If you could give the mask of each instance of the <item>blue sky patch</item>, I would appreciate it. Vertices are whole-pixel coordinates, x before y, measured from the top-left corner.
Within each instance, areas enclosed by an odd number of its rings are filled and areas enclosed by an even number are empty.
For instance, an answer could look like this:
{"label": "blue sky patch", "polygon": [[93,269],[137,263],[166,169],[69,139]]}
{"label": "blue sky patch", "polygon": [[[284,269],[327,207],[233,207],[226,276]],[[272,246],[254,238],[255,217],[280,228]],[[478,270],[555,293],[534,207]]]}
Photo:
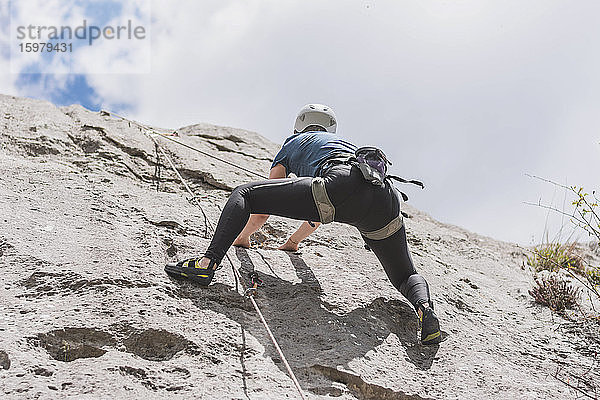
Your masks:
{"label": "blue sky patch", "polygon": [[84,10],[84,14],[89,23],[97,25],[104,25],[114,18],[120,16],[123,10],[123,6],[120,2],[111,0],[93,1],[86,0],[86,1],[79,0],[75,4],[81,5]]}
{"label": "blue sky patch", "polygon": [[[43,99],[50,101],[56,105],[63,106],[74,104],[79,104],[90,110],[99,111],[102,107],[103,103],[101,98],[97,92],[89,84],[86,76],[81,74],[73,74],[69,75],[64,85],[60,86],[55,85],[57,78],[53,74],[25,73],[19,75],[16,84],[21,94],[30,97],[39,97],[40,92],[44,93]],[[113,104],[110,111],[121,113],[129,112],[132,108],[130,104],[120,103],[118,104]]]}
{"label": "blue sky patch", "polygon": [[99,110],[101,107],[98,94],[88,83],[85,75],[69,75],[64,85],[56,86],[56,76],[49,74],[29,73],[19,74],[16,85],[24,95],[36,97],[41,92],[45,94],[45,99],[62,106],[69,105],[77,103],[91,110]]}
{"label": "blue sky patch", "polygon": [[[25,96],[45,99],[59,105],[79,104],[91,110],[101,110],[104,100],[89,82],[88,77],[84,74],[54,74],[52,70],[46,67],[52,64],[53,58],[60,56],[65,57],[69,55],[53,52],[41,52],[40,57],[25,66],[20,70],[14,83],[19,93]],[[101,27],[116,23],[122,24],[124,8],[121,2],[114,0],[73,0],[65,2],[56,18],[56,26],[61,27],[73,14],[74,10],[78,9],[83,11],[83,17],[86,21],[88,27],[92,25]],[[126,112],[132,109],[131,104],[116,104],[111,103],[112,111],[119,112]],[[79,48],[88,46],[87,40],[72,40],[73,53]],[[18,13],[20,8],[16,6],[15,0],[11,0],[11,8],[9,12],[14,18]],[[82,24],[84,20],[69,24],[74,29]],[[59,43],[65,41],[58,39],[46,40],[52,43]],[[71,62],[67,60],[67,68]]]}

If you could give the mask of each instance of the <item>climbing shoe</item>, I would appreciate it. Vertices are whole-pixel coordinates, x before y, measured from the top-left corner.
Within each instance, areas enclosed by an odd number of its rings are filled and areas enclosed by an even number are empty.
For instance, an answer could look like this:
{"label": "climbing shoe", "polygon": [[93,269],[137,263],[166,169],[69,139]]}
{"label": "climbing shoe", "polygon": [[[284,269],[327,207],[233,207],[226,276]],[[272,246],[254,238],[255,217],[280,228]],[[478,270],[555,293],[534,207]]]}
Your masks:
{"label": "climbing shoe", "polygon": [[442,337],[439,324],[439,320],[433,309],[433,305],[427,302],[419,304],[420,313],[418,313],[421,324],[421,338],[422,344],[427,345],[441,343]]}
{"label": "climbing shoe", "polygon": [[170,263],[165,266],[165,272],[170,275],[177,277],[183,277],[199,283],[204,286],[208,286],[213,279],[216,268],[216,261],[211,260],[208,267],[204,268],[200,266],[201,258],[192,258],[174,263]]}

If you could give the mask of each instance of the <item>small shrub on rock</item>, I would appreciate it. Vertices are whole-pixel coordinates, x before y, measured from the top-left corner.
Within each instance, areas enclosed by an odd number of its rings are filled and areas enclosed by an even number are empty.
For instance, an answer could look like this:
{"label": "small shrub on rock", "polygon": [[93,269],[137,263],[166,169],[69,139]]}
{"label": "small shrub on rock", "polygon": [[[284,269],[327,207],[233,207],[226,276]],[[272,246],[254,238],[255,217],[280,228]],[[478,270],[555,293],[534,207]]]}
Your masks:
{"label": "small shrub on rock", "polygon": [[547,306],[554,311],[559,312],[574,308],[579,305],[580,289],[575,287],[565,280],[558,277],[554,274],[548,276],[538,277],[535,278],[535,285],[533,289],[529,291],[530,294],[537,303]]}
{"label": "small shrub on rock", "polygon": [[600,286],[600,268],[598,267],[591,267],[586,270],[586,278],[587,276],[589,282],[595,287]]}

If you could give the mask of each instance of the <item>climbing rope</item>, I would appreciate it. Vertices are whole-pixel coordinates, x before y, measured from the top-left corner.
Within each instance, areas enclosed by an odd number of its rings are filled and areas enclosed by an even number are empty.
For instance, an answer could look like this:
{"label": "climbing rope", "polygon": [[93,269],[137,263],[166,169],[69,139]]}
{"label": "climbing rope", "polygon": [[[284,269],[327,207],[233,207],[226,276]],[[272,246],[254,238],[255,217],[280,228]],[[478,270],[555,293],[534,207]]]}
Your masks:
{"label": "climbing rope", "polygon": [[[254,297],[257,292],[258,287],[262,286],[262,282],[255,271],[250,274],[251,286],[245,288],[244,294],[251,302],[267,332],[269,337],[281,359],[302,400],[307,400],[300,385],[285,356],[278,343],[261,311]],[[161,153],[193,199],[197,199],[195,195],[168,155],[158,144],[153,135],[157,135],[165,138],[171,140],[171,138],[155,132],[152,128],[107,111],[101,111],[101,114],[108,114],[138,126],[142,132],[151,139],[154,144],[156,149]],[[225,256],[231,266],[236,282],[236,290],[238,290],[238,282],[244,282],[243,278],[240,273],[235,267],[228,254],[226,252]],[[214,229],[200,204],[196,201],[195,205],[201,210],[205,220],[205,228],[210,228],[214,233]],[[218,158],[186,145],[180,142],[176,141],[175,142],[198,151],[211,157],[218,159]],[[258,174],[240,167],[238,167],[256,175]],[[235,165],[221,159],[229,165]]]}
{"label": "climbing rope", "polygon": [[161,162],[159,152],[159,147],[157,143],[155,141],[155,149],[157,160],[157,162],[155,166],[154,177],[154,178],[156,182],[156,189],[158,193],[160,191],[161,171]]}
{"label": "climbing rope", "polygon": [[233,163],[210,154],[194,147],[181,142],[163,134],[157,134],[162,137],[180,145],[187,148],[200,153],[204,155],[220,161],[224,163],[237,168],[244,171],[261,178],[269,179],[263,175],[250,170]]}
{"label": "climbing rope", "polygon": [[177,144],[219,161],[264,179],[269,179],[262,174],[256,172],[226,160],[204,151],[174,139],[168,134],[156,132],[152,127],[140,123],[135,121],[129,120],[124,117],[112,112],[106,111],[100,111],[101,115],[109,115],[128,122],[128,123],[133,124],[146,131],[149,131],[153,134],[158,135]]}
{"label": "climbing rope", "polygon": [[[278,343],[272,332],[259,307],[254,298],[255,295],[259,286],[259,281],[256,272],[251,274],[252,283],[252,287],[247,288],[245,292],[245,296],[250,299],[251,302],[266,330],[288,373],[300,395],[303,400],[306,399],[299,383]],[[176,173],[188,192],[193,196],[194,195],[190,188],[165,152],[159,147],[160,151],[167,160],[172,168]],[[225,255],[232,268],[234,274],[239,281],[243,283],[243,278],[237,269],[235,269],[231,260],[227,254]],[[201,207],[199,207],[204,215],[206,216]],[[214,230],[211,225],[211,230]]]}
{"label": "climbing rope", "polygon": [[208,238],[208,227],[210,226],[210,222],[206,214],[201,206],[197,203],[195,203],[196,199],[197,199],[193,192],[187,183],[177,169],[170,158],[162,148],[161,148],[151,135],[150,137],[154,143],[156,147],[167,161],[185,187],[188,192],[191,196],[190,202],[198,207],[202,213],[204,218],[205,226],[204,238]]}
{"label": "climbing rope", "polygon": [[[287,371],[291,378],[302,399],[306,400],[303,391],[290,366],[282,351],[277,342],[263,315],[254,298],[254,294],[255,294],[258,286],[260,286],[256,281],[258,278],[257,274],[254,271],[251,275],[253,286],[246,290],[246,295],[250,300],[261,320],[274,346],[281,358]],[[253,273],[255,277],[252,277]],[[263,282],[259,280],[261,284]]]}

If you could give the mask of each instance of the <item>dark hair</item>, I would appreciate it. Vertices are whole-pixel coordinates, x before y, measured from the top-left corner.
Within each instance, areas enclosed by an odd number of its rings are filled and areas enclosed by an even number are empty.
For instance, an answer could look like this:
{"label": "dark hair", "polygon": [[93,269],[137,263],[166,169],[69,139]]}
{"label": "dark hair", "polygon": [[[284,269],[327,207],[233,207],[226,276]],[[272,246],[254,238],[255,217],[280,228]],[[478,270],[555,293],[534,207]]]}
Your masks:
{"label": "dark hair", "polygon": [[327,132],[327,130],[323,127],[319,125],[309,125],[300,132],[294,131],[296,133],[301,133],[318,131]]}

